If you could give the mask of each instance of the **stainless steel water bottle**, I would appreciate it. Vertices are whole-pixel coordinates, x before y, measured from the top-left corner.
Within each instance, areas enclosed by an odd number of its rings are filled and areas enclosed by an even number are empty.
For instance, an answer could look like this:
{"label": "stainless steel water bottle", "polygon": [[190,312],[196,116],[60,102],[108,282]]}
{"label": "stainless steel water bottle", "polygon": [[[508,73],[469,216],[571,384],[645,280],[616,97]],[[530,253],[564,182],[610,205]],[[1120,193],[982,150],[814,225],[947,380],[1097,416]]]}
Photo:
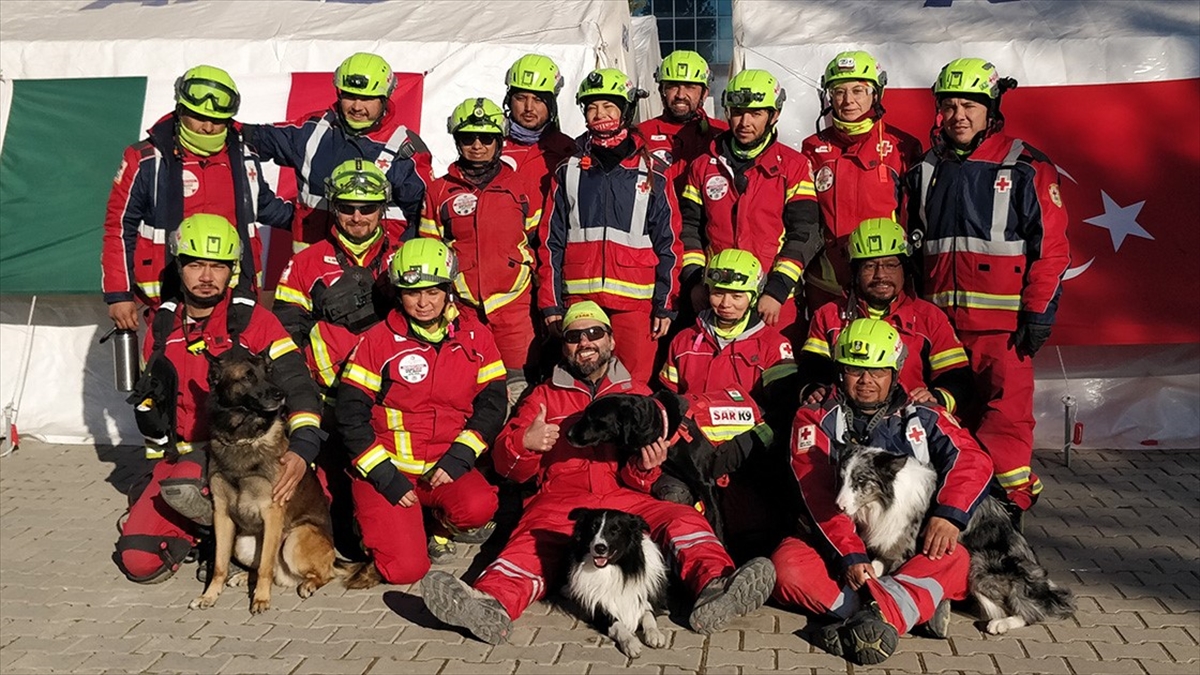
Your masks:
{"label": "stainless steel water bottle", "polygon": [[102,343],[111,339],[113,344],[114,378],[116,391],[131,392],[140,374],[140,364],[138,354],[138,331],[118,329],[114,327],[99,341]]}

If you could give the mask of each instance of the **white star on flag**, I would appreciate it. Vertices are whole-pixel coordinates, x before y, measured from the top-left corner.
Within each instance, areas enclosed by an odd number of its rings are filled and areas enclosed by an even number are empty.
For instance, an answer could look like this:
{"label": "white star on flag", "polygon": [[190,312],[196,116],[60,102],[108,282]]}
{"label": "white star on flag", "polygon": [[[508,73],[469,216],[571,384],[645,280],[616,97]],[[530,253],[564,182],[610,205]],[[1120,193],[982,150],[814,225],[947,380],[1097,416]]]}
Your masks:
{"label": "white star on flag", "polygon": [[1145,203],[1145,200],[1123,207],[1118,205],[1103,189],[1101,192],[1105,213],[1082,221],[1109,230],[1115,252],[1119,252],[1120,247],[1127,236],[1134,236],[1154,240],[1154,237],[1139,224],[1136,219]]}

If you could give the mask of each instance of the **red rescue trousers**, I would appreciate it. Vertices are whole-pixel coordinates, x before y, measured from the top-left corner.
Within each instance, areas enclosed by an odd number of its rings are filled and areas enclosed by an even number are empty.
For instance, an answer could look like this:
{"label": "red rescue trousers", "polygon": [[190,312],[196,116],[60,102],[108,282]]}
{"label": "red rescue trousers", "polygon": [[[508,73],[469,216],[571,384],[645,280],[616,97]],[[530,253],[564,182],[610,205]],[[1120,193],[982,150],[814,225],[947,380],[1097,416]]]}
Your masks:
{"label": "red rescue trousers", "polygon": [[604,311],[609,316],[615,343],[614,351],[618,359],[628,370],[634,383],[649,384],[654,376],[654,365],[658,342],[651,337],[651,312],[648,303],[645,310],[619,311],[604,307]]}
{"label": "red rescue trousers", "polygon": [[[903,634],[931,618],[938,604],[944,599],[955,601],[966,599],[968,590],[969,553],[960,544],[954,551],[938,560],[919,554],[908,560],[890,575],[868,580],[863,588],[878,605],[885,620]],[[819,552],[802,540],[790,536],[782,542],[771,557],[778,575],[772,598],[788,607],[799,607],[815,615],[847,620],[860,608],[860,593],[846,586],[839,566],[828,563]]]}
{"label": "red rescue trousers", "polygon": [[489,484],[477,470],[473,470],[449,484],[431,488],[415,476],[408,476],[415,486],[418,504],[411,507],[390,504],[369,481],[355,478],[351,487],[357,520],[361,529],[363,543],[385,581],[391,584],[412,584],[424,577],[431,565],[427,550],[427,536],[424,525],[423,508],[433,509],[442,521],[462,530],[484,526],[494,515],[498,507],[497,488]]}
{"label": "red rescue trousers", "polygon": [[491,331],[505,367],[508,371],[524,371],[527,375],[534,372],[540,351],[540,343],[536,337],[533,319],[533,294],[531,286],[512,301],[486,314],[480,308],[474,308],[478,317]]}
{"label": "red rescue trousers", "polygon": [[177,460],[164,459],[156,461],[150,482],[135,503],[130,507],[129,516],[122,529],[116,559],[117,564],[132,581],[159,579],[176,571],[167,559],[174,558],[181,561],[178,551],[186,555],[197,539],[197,525],[169,507],[160,495],[160,482],[169,479],[189,479],[202,480],[203,474],[204,450],[195,450],[196,457],[184,456]]}
{"label": "red rescue trousers", "polygon": [[652,537],[674,561],[673,569],[679,569],[683,582],[695,596],[712,580],[733,573],[734,564],[702,515],[690,506],[660,501],[642,493],[627,489],[619,489],[603,496],[588,491],[560,490],[538,493],[526,505],[524,514],[497,560],[487,567],[474,584],[475,588],[496,598],[514,621],[528,606],[565,582],[565,564],[574,523],[568,519],[569,512],[576,507],[617,509],[639,515],[649,523]]}
{"label": "red rescue trousers", "polygon": [[959,330],[958,334],[968,357],[973,374],[978,403],[962,413],[965,424],[992,459],[997,480],[1006,491],[1010,500],[1024,511],[1030,509],[1042,489],[1042,484],[1031,468],[1035,422],[1033,412],[1034,375],[1032,358],[1018,355],[1014,347],[1010,346],[1011,333],[1004,331],[975,332]]}

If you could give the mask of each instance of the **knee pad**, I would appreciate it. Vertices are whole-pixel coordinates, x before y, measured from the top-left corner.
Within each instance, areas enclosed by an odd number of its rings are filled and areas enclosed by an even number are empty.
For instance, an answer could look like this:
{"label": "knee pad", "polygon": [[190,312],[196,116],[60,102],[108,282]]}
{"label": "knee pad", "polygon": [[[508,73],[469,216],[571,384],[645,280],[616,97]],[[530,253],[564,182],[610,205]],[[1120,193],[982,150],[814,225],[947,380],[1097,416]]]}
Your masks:
{"label": "knee pad", "polygon": [[663,475],[654,484],[651,489],[651,495],[659,500],[692,506],[697,500],[685,483],[671,476]]}
{"label": "knee pad", "polygon": [[149,584],[158,583],[171,577],[185,560],[192,548],[192,543],[185,538],[151,535],[123,535],[117,541],[114,561],[128,579],[136,583]]}
{"label": "knee pad", "polygon": [[172,509],[186,518],[202,526],[211,526],[213,522],[213,505],[209,495],[208,487],[202,479],[188,478],[174,478],[160,481],[160,494],[164,502]]}

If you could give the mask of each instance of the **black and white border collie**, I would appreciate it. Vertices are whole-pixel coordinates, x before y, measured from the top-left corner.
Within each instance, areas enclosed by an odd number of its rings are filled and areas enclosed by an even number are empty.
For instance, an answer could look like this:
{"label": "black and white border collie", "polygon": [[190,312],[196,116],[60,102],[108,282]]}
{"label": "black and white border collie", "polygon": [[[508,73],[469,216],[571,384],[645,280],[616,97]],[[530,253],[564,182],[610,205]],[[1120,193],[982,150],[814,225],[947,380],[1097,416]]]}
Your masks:
{"label": "black and white border collie", "polygon": [[654,649],[666,646],[666,637],[657,627],[656,614],[665,613],[668,587],[667,570],[661,550],[651,539],[647,522],[639,516],[617,510],[577,508],[569,512],[569,519],[574,522],[570,551],[570,563],[565,593],[592,622],[614,640],[622,653],[631,658],[640,657],[641,647],[636,632],[641,628],[642,642]]}
{"label": "black and white border collie", "polygon": [[[1015,528],[1003,504],[996,497],[988,496],[980,503],[959,539],[970,553],[969,589],[983,612],[988,634],[998,634],[1048,619],[1064,619],[1074,615],[1075,603],[1072,591],[1051,581],[1022,533]],[[837,506],[855,522],[878,575],[889,574],[916,553],[917,539],[932,501],[937,482],[937,474],[934,468],[914,458],[889,453],[882,449],[851,446],[839,466]]]}

